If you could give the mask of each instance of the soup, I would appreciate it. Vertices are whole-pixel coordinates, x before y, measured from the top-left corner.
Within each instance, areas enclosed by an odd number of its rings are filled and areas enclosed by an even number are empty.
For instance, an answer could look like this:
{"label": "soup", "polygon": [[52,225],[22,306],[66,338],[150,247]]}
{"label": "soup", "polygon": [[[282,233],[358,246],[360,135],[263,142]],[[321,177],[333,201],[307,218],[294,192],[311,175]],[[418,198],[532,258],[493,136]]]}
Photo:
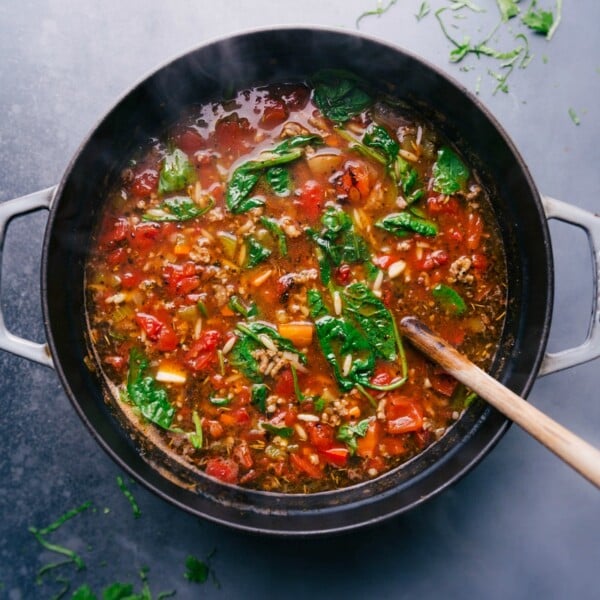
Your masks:
{"label": "soup", "polygon": [[485,369],[490,363],[501,333],[506,301],[506,272],[504,256],[488,196],[464,158],[432,126],[407,109],[374,97],[361,81],[346,73],[328,70],[309,83],[288,83],[244,90],[226,101],[193,107],[159,139],[149,139],[123,171],[121,180],[107,197],[98,231],[92,242],[86,272],[87,307],[92,345],[99,365],[120,393],[116,403],[132,409],[141,426],[152,428],[167,447],[189,465],[225,483],[283,493],[328,491],[372,479],[409,460],[440,438],[460,416],[474,396],[401,340],[395,325],[402,316],[414,314]]}

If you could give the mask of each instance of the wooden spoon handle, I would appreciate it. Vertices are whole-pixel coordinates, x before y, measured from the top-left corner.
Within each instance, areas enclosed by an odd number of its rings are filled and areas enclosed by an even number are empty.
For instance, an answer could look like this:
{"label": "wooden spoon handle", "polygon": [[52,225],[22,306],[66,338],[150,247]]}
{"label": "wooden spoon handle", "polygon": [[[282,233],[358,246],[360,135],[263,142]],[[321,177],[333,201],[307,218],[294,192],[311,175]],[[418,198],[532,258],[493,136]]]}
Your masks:
{"label": "wooden spoon handle", "polygon": [[431,331],[420,321],[414,317],[405,317],[400,322],[400,331],[421,351],[436,362],[449,374],[461,382],[521,427],[600,489],[600,451],[583,440],[550,418],[487,374],[454,348]]}

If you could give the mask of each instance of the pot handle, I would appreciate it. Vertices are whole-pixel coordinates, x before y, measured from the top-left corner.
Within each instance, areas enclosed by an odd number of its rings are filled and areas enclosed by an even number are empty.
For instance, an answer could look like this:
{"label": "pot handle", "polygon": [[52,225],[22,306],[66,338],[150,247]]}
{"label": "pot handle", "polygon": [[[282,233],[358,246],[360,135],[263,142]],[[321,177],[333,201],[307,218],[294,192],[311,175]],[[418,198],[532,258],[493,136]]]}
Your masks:
{"label": "pot handle", "polygon": [[[51,204],[56,187],[51,187],[22,197],[0,203],[0,260],[1,260],[6,230],[9,223],[14,217],[42,209],[49,209]],[[7,351],[49,367],[53,367],[53,362],[46,343],[36,343],[12,334],[5,326],[2,309],[0,305],[0,349]],[[1,286],[1,267],[0,269],[0,290]]]}
{"label": "pot handle", "polygon": [[593,293],[592,312],[587,336],[584,342],[579,346],[555,353],[546,353],[541,365],[539,374],[544,375],[584,363],[594,359],[600,356],[600,314],[599,291],[600,267],[600,216],[547,196],[543,196],[542,200],[547,219],[556,219],[574,225],[583,229],[587,235],[592,256],[593,280]]}

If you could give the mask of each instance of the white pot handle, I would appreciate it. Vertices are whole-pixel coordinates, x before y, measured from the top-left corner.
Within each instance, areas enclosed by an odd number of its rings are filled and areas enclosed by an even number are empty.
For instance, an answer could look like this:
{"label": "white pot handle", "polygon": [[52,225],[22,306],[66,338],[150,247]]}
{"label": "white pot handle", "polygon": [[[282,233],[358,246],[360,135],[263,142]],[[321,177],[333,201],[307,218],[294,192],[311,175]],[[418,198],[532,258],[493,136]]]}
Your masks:
{"label": "white pot handle", "polygon": [[547,219],[556,219],[574,225],[583,229],[587,235],[592,256],[593,280],[593,293],[592,312],[586,339],[581,345],[555,353],[546,353],[540,369],[539,374],[544,375],[564,369],[590,361],[600,356],[600,314],[599,291],[600,265],[600,216],[546,196],[542,198]]}
{"label": "white pot handle", "polygon": [[[41,209],[49,209],[51,204],[56,187],[51,187],[19,198],[0,203],[0,262],[2,255],[6,229],[11,219],[17,216]],[[5,326],[2,310],[0,305],[0,349],[7,351],[49,367],[53,367],[53,362],[46,343],[36,343],[12,334]],[[1,285],[2,275],[0,267],[0,287]]]}

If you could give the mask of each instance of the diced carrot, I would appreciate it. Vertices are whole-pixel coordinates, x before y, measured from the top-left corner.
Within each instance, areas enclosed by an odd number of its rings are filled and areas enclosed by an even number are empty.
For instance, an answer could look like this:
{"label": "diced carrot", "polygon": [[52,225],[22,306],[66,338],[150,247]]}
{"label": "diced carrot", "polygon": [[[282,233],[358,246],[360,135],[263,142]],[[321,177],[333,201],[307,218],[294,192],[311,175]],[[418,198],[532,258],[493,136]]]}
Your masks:
{"label": "diced carrot", "polygon": [[231,317],[235,315],[234,311],[227,305],[225,305],[221,307],[220,311],[223,316],[227,317]]}
{"label": "diced carrot", "polygon": [[313,323],[305,322],[290,322],[288,323],[282,323],[278,325],[278,331],[281,336],[291,341],[296,347],[301,348],[308,346],[312,343],[314,327]]}
{"label": "diced carrot", "polygon": [[183,244],[176,244],[174,247],[174,253],[177,255],[181,256],[186,255],[190,253],[191,249],[190,245],[185,243],[181,243]]}
{"label": "diced carrot", "polygon": [[320,467],[316,465],[314,465],[308,460],[294,453],[290,453],[290,461],[295,468],[300,471],[304,473],[310,477],[314,479],[319,479],[323,477],[323,473]]}
{"label": "diced carrot", "polygon": [[227,412],[223,412],[220,416],[219,419],[221,423],[225,426],[229,426],[233,425],[237,423],[237,417]]}
{"label": "diced carrot", "polygon": [[380,427],[378,421],[374,420],[369,425],[366,435],[357,439],[357,449],[356,454],[361,457],[366,458],[371,458],[375,456],[380,435]]}

